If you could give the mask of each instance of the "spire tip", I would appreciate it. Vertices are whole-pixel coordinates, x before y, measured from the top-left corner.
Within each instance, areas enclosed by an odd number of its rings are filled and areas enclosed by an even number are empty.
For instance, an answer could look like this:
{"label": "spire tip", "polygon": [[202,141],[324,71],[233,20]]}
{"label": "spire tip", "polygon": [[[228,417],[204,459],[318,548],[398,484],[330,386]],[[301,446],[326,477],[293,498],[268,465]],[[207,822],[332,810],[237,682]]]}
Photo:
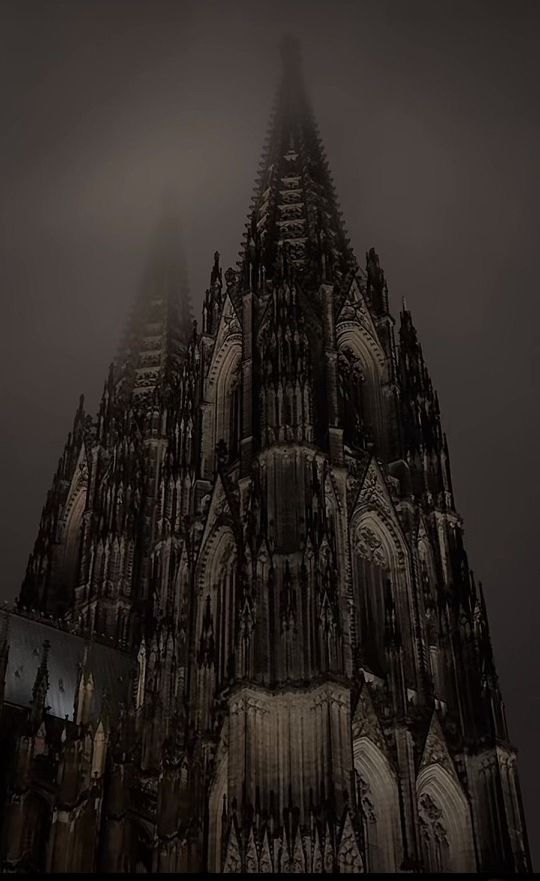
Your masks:
{"label": "spire tip", "polygon": [[300,43],[297,37],[291,34],[287,34],[281,39],[280,49],[284,73],[287,74],[300,69],[301,65],[301,56]]}

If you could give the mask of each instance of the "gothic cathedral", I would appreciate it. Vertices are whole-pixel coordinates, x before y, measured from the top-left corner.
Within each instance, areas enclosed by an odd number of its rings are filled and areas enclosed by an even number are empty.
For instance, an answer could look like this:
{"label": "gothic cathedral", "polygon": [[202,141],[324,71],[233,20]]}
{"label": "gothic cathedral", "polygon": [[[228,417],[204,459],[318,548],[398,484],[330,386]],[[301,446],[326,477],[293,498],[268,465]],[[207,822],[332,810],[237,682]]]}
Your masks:
{"label": "gothic cathedral", "polygon": [[0,612],[0,731],[1,863],[3,872],[528,872],[530,863],[514,750],[509,738],[490,642],[484,595],[470,572],[452,488],[448,448],[434,391],[410,313],[404,306],[395,326],[383,271],[373,248],[360,268],[351,249],[306,93],[296,46],[284,45],[282,76],[238,265],[223,272],[216,253],[199,329],[193,322],[174,242],[164,237],[154,255],[94,418],[80,405],[44,506],[38,534],[15,609]]}

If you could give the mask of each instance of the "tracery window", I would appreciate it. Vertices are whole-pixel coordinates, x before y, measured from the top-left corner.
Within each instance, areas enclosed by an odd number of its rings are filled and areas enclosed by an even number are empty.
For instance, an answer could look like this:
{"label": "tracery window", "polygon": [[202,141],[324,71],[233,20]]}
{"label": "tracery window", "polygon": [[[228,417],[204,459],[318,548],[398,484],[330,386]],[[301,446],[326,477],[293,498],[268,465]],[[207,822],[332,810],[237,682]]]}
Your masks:
{"label": "tracery window", "polygon": [[222,558],[220,564],[220,569],[217,574],[216,595],[216,629],[217,659],[216,680],[218,684],[226,680],[230,672],[229,666],[234,644],[234,637],[236,602],[236,556],[230,547]]}
{"label": "tracery window", "polygon": [[231,461],[238,453],[240,437],[240,396],[241,392],[239,352],[232,348],[220,371],[215,387],[215,423],[214,432],[215,436],[214,449],[219,444],[224,445],[227,461]]}
{"label": "tracery window", "polygon": [[366,378],[359,360],[348,347],[339,353],[338,360],[338,374],[340,406],[344,432],[344,443],[350,446],[364,449],[372,440],[372,428],[369,422],[369,414],[367,404],[367,392],[365,388]]}
{"label": "tracery window", "polygon": [[227,529],[221,535],[213,549],[207,563],[204,578],[204,591],[200,602],[198,631],[200,646],[208,650],[208,637],[211,631],[212,643],[211,660],[215,674],[215,681],[217,689],[229,678],[231,661],[234,651],[236,619],[236,590],[237,558],[233,537]]}
{"label": "tracery window", "polygon": [[[204,396],[202,435],[205,440],[202,446],[202,457],[201,466],[202,474],[207,478],[212,478],[221,460],[227,463],[238,453],[240,437],[241,395],[241,344],[235,333],[225,341],[211,365]],[[218,446],[222,449],[219,458],[215,451]]]}
{"label": "tracery window", "polygon": [[380,538],[370,526],[366,525],[357,532],[355,552],[355,605],[357,628],[356,639],[359,662],[379,675],[383,674],[386,667],[386,660],[384,643],[385,623],[385,596],[391,588],[390,584],[391,570],[387,554]]}

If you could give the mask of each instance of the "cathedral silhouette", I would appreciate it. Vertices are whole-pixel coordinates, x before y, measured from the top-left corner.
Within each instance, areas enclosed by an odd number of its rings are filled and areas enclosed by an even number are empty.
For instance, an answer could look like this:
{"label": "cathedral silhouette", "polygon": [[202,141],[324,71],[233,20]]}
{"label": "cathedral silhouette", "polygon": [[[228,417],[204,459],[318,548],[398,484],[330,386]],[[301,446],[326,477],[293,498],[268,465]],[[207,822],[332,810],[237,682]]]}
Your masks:
{"label": "cathedral silhouette", "polygon": [[216,252],[199,328],[193,321],[173,224],[164,223],[95,417],[79,405],[46,502],[17,605],[0,613],[1,859],[3,872],[528,872],[530,864],[514,749],[509,739],[490,640],[484,597],[469,568],[437,400],[409,310],[403,305],[396,327],[383,270],[373,248],[361,268],[352,252],[304,84],[297,44],[289,39],[282,48],[282,75],[238,265],[223,272]]}

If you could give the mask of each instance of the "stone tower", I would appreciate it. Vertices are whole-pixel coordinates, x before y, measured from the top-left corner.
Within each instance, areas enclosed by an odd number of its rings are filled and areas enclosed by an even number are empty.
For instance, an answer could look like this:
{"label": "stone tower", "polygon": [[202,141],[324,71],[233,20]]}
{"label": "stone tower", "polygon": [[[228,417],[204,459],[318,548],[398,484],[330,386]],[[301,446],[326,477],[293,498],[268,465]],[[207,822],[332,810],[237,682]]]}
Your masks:
{"label": "stone tower", "polygon": [[360,269],[349,245],[326,161],[303,85],[297,47],[291,40],[283,46],[283,73],[238,266],[223,273],[216,253],[199,333],[180,299],[184,285],[171,240],[157,250],[131,320],[122,353],[111,369],[96,419],[79,409],[50,491],[16,611],[3,614],[0,637],[4,818],[2,833],[3,868],[10,871],[397,872],[401,871],[526,872],[530,867],[514,750],[509,740],[491,648],[483,592],[470,573],[451,483],[449,457],[438,405],[409,310],[403,308],[396,334],[384,274],[373,248]]}

